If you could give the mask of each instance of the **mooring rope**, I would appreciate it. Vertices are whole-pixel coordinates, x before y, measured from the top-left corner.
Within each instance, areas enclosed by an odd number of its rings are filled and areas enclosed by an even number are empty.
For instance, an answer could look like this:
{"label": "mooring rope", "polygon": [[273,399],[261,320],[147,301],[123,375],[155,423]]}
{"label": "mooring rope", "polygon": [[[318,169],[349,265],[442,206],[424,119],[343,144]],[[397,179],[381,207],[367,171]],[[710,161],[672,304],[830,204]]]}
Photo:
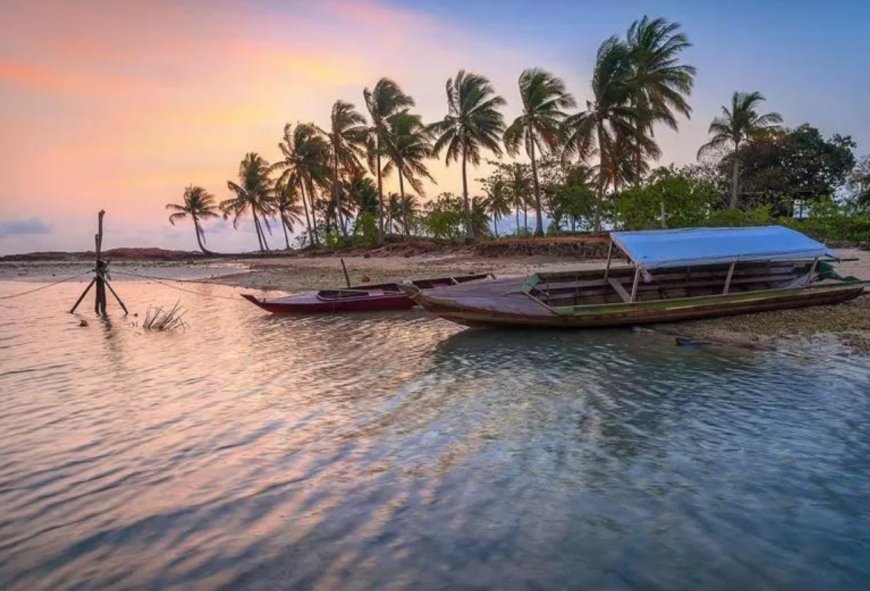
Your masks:
{"label": "mooring rope", "polygon": [[92,270],[87,270],[58,281],[29,290],[11,295],[0,296],[0,300],[10,299],[26,295],[45,289],[49,288],[92,272]]}
{"label": "mooring rope", "polygon": [[240,300],[235,297],[231,297],[214,294],[188,289],[167,283],[169,281],[183,283],[195,283],[199,281],[193,280],[175,279],[152,276],[137,273],[128,271],[121,271],[114,269],[110,274],[125,275],[154,281],[164,286],[184,292],[207,297],[236,301]]}

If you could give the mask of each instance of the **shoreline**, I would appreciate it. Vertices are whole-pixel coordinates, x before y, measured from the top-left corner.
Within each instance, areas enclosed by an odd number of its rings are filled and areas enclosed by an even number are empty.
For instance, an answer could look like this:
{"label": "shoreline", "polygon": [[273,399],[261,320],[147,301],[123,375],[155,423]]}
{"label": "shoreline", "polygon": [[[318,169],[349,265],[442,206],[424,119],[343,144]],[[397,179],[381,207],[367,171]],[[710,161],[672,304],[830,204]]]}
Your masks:
{"label": "shoreline", "polygon": [[[465,250],[414,255],[328,255],[272,257],[224,257],[219,260],[185,261],[126,260],[113,262],[114,269],[139,269],[143,273],[174,279],[255,290],[294,292],[343,286],[345,282],[340,260],[344,258],[352,284],[363,284],[485,272],[503,277],[528,275],[534,272],[602,268],[606,262],[601,259],[579,259],[573,256],[546,255],[486,257]],[[842,346],[847,351],[870,353],[870,293],[853,301],[833,306],[821,306],[659,325],[654,328],[665,334],[743,348],[769,350]],[[0,265],[0,280],[27,281],[52,280],[90,267],[85,261],[56,261],[14,262],[2,261]],[[837,265],[842,274],[870,279],[870,252],[857,249],[841,249],[836,252],[842,259],[853,259]]]}

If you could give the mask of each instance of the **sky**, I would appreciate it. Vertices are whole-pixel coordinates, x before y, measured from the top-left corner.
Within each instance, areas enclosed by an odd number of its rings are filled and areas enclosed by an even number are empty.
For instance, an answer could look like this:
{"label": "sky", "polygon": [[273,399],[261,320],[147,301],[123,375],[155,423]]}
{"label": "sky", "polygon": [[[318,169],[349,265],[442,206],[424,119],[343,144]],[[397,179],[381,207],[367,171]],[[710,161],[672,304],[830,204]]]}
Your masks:
{"label": "sky", "polygon": [[[190,223],[170,226],[164,204],[180,202],[186,184],[200,184],[221,199],[230,197],[226,181],[234,178],[243,155],[253,150],[275,161],[284,124],[311,121],[326,126],[333,101],[343,99],[362,107],[362,89],[389,75],[414,97],[425,122],[446,114],[444,83],[461,68],[486,74],[509,103],[504,112],[509,121],[518,114],[517,77],[525,67],[541,66],[563,78],[581,105],[589,96],[589,79],[597,48],[609,35],[623,35],[630,22],[647,14],[680,22],[693,45],[684,58],[698,69],[690,119],[681,121],[679,132],[656,131],[664,154],[660,164],[693,162],[711,119],[735,90],[762,91],[768,109],[780,112],[790,127],[809,121],[825,134],[851,134],[861,155],[870,152],[870,1],[638,1],[600,2],[540,0],[300,1],[234,0],[0,0],[0,149],[0,254],[41,250],[86,250],[92,248],[97,210],[107,210],[105,246],[153,246],[193,250],[197,247]],[[229,223],[217,221],[206,226],[209,247],[219,251],[254,250],[257,242],[249,223],[234,231]],[[459,166],[432,161],[431,170],[438,184],[427,188],[426,197],[461,189]]]}

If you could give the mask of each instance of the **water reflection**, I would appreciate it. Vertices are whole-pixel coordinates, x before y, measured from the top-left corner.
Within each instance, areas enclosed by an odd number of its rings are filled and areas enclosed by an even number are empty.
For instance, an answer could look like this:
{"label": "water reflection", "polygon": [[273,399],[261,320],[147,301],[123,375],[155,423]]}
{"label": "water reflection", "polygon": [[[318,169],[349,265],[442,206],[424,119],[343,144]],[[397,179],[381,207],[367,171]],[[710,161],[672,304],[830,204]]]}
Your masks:
{"label": "water reflection", "polygon": [[[27,305],[2,305],[0,319],[0,587],[7,589],[124,588],[316,588],[320,589],[545,588],[708,588],[859,587],[868,578],[866,500],[870,487],[870,370],[861,358],[804,359],[778,354],[674,347],[670,339],[624,331],[468,331],[417,312],[294,319],[265,315],[248,303],[180,294],[154,284],[125,284],[122,298],[141,316],[149,304],[170,305],[179,297],[188,311],[189,331],[147,335],[128,317],[79,329],[77,319],[61,312],[81,288],[74,285],[37,293]],[[230,296],[233,289],[202,286],[213,295]],[[0,294],[17,291],[14,284],[0,284]]]}

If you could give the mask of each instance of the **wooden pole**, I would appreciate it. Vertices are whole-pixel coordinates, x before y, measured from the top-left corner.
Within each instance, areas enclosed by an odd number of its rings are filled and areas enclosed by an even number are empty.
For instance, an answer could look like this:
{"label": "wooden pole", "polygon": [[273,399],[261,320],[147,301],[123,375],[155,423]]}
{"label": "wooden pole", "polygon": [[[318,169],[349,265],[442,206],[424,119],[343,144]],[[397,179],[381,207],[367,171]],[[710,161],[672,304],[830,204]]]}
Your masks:
{"label": "wooden pole", "polygon": [[106,286],[115,298],[127,316],[129,313],[125,305],[121,299],[118,295],[114,290],[109,282],[105,281]]}
{"label": "wooden pole", "polygon": [[630,302],[635,302],[637,293],[641,269],[638,265],[637,265],[635,274],[630,298]]}
{"label": "wooden pole", "polygon": [[102,256],[103,220],[105,214],[105,210],[100,210],[98,214],[98,229],[95,235],[95,276],[80,296],[69,312],[74,313],[77,308],[92,287],[96,286],[94,307],[95,313],[106,318],[107,312],[107,303],[106,288],[110,291],[118,302],[126,314],[129,313],[123,302],[114,290],[109,283],[108,274],[108,261],[103,261]]}
{"label": "wooden pole", "polygon": [[813,281],[818,261],[818,256],[813,261],[810,271],[807,278],[806,284],[807,288]]}
{"label": "wooden pole", "polygon": [[105,214],[105,210],[100,210],[98,214],[98,231],[95,237],[96,267],[95,269],[96,277],[95,276],[96,285],[95,312],[99,315],[106,317],[107,308],[105,284],[105,265],[101,257],[101,250],[103,231],[103,218]]}
{"label": "wooden pole", "polygon": [[604,275],[604,280],[608,279],[609,271],[611,264],[613,249],[613,242],[612,237],[609,242],[607,261],[605,270]]}
{"label": "wooden pole", "polygon": [[74,313],[76,309],[85,297],[95,282],[93,278],[86,288],[82,293],[74,305],[70,310],[70,313]]}
{"label": "wooden pole", "polygon": [[726,279],[724,287],[722,294],[727,294],[729,289],[732,278],[736,265],[736,261],[734,261],[730,264]]}
{"label": "wooden pole", "polygon": [[347,286],[349,289],[351,286],[351,282],[349,278],[348,272],[343,258],[340,258],[340,260]]}

